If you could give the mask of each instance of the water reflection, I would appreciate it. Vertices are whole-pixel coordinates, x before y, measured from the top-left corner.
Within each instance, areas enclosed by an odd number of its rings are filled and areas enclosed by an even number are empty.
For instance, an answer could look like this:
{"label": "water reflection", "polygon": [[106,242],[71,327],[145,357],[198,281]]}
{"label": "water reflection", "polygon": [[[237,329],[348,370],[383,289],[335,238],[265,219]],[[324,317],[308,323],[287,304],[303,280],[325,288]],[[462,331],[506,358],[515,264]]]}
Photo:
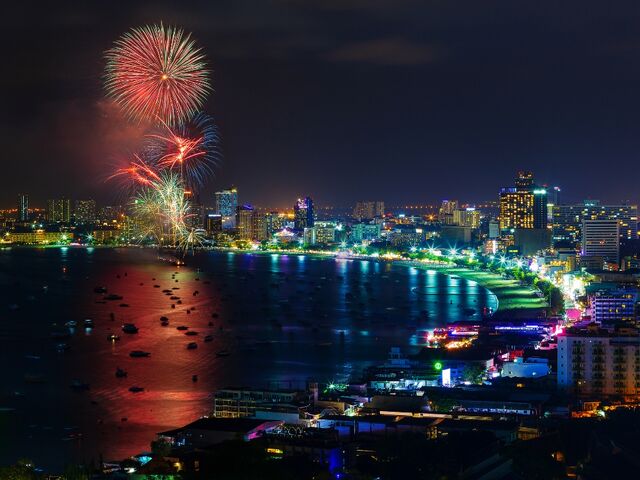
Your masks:
{"label": "water reflection", "polygon": [[[210,392],[231,383],[264,387],[276,384],[299,385],[312,376],[322,381],[356,375],[367,363],[385,360],[389,346],[419,347],[425,329],[464,318],[463,308],[479,308],[494,301],[481,286],[419,269],[400,267],[386,263],[281,255],[201,254],[189,259],[188,266],[179,268],[158,262],[154,251],[70,248],[0,251],[0,307],[7,320],[0,327],[0,361],[14,368],[7,369],[0,395],[0,404],[17,408],[11,418],[0,424],[0,438],[14,438],[13,445],[0,449],[0,464],[9,462],[19,453],[53,465],[64,459],[119,458],[145,449],[156,432],[184,424],[210,411]],[[90,385],[89,391],[76,391],[69,386],[75,378]],[[125,334],[120,327],[125,323],[133,323],[140,329],[138,334]],[[151,353],[148,358],[132,358],[128,355],[135,349]],[[82,433],[82,440],[68,440],[68,427]],[[24,381],[26,373],[44,379],[42,383]],[[51,334],[64,329],[69,338],[53,339]],[[70,331],[63,324],[75,319],[80,327]],[[82,321],[90,317],[94,328],[85,331]],[[189,336],[177,326],[187,326],[198,335]],[[109,294],[94,292],[96,286],[106,286]],[[144,392],[132,393],[130,386],[143,386]],[[105,300],[107,294],[121,295],[123,299]],[[221,349],[233,353],[228,357],[216,356]],[[56,345],[63,342],[69,347],[58,352]],[[197,342],[198,349],[187,350],[188,343]],[[116,377],[118,367],[126,372],[126,377]],[[28,360],[24,355],[40,356],[40,360]],[[19,306],[15,311],[6,309],[13,302]],[[168,317],[168,324],[164,327],[159,318]],[[108,339],[112,334],[121,337],[117,342]]]}

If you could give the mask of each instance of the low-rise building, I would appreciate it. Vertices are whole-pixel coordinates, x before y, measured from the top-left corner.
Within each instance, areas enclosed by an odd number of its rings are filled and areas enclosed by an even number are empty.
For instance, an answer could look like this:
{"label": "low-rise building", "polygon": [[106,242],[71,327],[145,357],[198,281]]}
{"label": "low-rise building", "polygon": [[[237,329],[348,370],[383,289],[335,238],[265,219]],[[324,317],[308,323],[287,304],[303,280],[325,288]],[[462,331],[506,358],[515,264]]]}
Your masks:
{"label": "low-rise building", "polygon": [[158,433],[158,437],[163,439],[174,446],[183,446],[205,448],[230,440],[240,440],[249,441],[262,436],[271,430],[284,423],[280,421],[272,421],[249,418],[202,418],[180,428]]}
{"label": "low-rise building", "polygon": [[613,284],[604,284],[600,283],[587,286],[587,293],[590,305],[591,317],[594,321],[603,325],[613,325],[617,323],[635,323],[637,319],[638,307],[638,302],[640,298],[640,293],[636,286]]}
{"label": "low-rise building", "polygon": [[214,402],[212,416],[225,418],[252,417],[256,415],[256,409],[266,409],[273,405],[284,406],[296,406],[309,403],[309,394],[304,392],[289,390],[260,390],[244,388],[227,388],[217,391],[214,395]]}
{"label": "low-rise building", "polygon": [[550,368],[547,358],[539,358],[533,357],[525,359],[521,357],[517,357],[513,361],[504,363],[502,369],[501,375],[504,377],[529,378],[545,376],[549,374]]}

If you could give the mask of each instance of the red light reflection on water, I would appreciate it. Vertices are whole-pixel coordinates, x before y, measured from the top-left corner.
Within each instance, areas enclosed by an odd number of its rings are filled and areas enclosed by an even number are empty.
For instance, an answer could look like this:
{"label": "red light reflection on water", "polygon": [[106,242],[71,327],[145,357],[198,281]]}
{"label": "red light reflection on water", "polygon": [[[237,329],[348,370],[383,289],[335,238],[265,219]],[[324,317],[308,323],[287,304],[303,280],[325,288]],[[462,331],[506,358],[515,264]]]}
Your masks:
{"label": "red light reflection on water", "polygon": [[[85,440],[79,447],[84,456],[99,453],[106,458],[120,458],[148,449],[156,433],[191,422],[211,411],[210,393],[218,386],[218,373],[224,360],[216,357],[216,351],[227,347],[229,341],[217,330],[221,322],[217,317],[213,326],[211,313],[220,311],[220,301],[214,290],[196,279],[200,275],[183,267],[178,271],[173,266],[161,264],[126,266],[126,272],[117,266],[101,272],[99,277],[92,280],[96,286],[105,285],[109,294],[122,295],[122,300],[104,300],[105,295],[95,293],[79,299],[79,311],[88,318],[92,318],[95,326],[90,336],[75,336],[69,358],[69,371],[91,385],[87,400],[94,408],[82,407],[81,421]],[[140,329],[138,334],[124,334],[120,327],[125,323],[133,323]],[[134,350],[142,350],[152,354],[147,358],[130,358],[129,353]],[[175,328],[181,324],[199,333],[190,337]],[[126,370],[126,378],[115,377],[116,368]],[[111,342],[106,338],[112,334],[120,335],[120,341]],[[161,326],[160,316],[169,317],[169,326]],[[145,390],[136,394],[128,390],[134,385]],[[199,347],[189,351],[185,345],[195,341]],[[203,342],[204,335],[215,335],[212,342]],[[181,303],[169,296],[178,296]],[[161,290],[172,290],[170,295]]]}

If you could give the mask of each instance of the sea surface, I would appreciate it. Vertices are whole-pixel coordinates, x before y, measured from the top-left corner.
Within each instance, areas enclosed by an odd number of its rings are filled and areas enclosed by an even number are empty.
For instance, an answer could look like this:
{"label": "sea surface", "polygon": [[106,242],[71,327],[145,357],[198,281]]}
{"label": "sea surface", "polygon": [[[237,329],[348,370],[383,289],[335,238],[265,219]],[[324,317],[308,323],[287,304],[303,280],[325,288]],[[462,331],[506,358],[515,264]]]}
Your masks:
{"label": "sea surface", "polygon": [[[496,297],[477,283],[431,271],[381,262],[295,255],[202,252],[187,258],[187,265],[178,267],[159,259],[153,249],[43,248],[0,249],[0,465],[25,457],[49,469],[61,469],[65,463],[119,459],[147,450],[156,433],[186,424],[211,411],[211,392],[228,385],[279,388],[300,387],[308,380],[339,381],[358,377],[364,367],[386,360],[390,346],[401,346],[406,353],[416,352],[425,341],[425,330],[460,320],[480,320],[482,307],[497,308]],[[140,330],[136,335],[121,332],[123,323],[134,323]],[[129,353],[135,349],[151,353],[148,358],[130,358]],[[175,328],[182,324],[199,333],[193,337]],[[126,369],[127,378],[116,378],[116,368]],[[121,300],[105,300],[110,293],[122,296]],[[134,385],[145,389],[138,394],[128,391]],[[169,326],[161,326],[160,316],[168,316]],[[64,326],[69,320],[78,322],[76,329]],[[84,319],[91,319],[94,328],[84,328]],[[197,342],[197,349],[187,350],[187,343]],[[120,341],[108,341],[110,334],[119,335]],[[96,293],[96,287],[106,287],[107,293]],[[205,343],[204,336],[213,335],[213,340]]]}

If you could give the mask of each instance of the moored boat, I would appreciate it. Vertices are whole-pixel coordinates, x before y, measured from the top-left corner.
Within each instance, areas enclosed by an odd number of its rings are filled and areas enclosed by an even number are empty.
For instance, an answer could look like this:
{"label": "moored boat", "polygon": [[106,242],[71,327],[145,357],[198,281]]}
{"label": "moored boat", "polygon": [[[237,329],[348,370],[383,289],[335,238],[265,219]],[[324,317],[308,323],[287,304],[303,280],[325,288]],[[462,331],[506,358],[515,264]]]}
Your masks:
{"label": "moored boat", "polygon": [[149,357],[151,353],[139,350],[133,350],[135,351],[131,351],[129,355],[134,358]]}

